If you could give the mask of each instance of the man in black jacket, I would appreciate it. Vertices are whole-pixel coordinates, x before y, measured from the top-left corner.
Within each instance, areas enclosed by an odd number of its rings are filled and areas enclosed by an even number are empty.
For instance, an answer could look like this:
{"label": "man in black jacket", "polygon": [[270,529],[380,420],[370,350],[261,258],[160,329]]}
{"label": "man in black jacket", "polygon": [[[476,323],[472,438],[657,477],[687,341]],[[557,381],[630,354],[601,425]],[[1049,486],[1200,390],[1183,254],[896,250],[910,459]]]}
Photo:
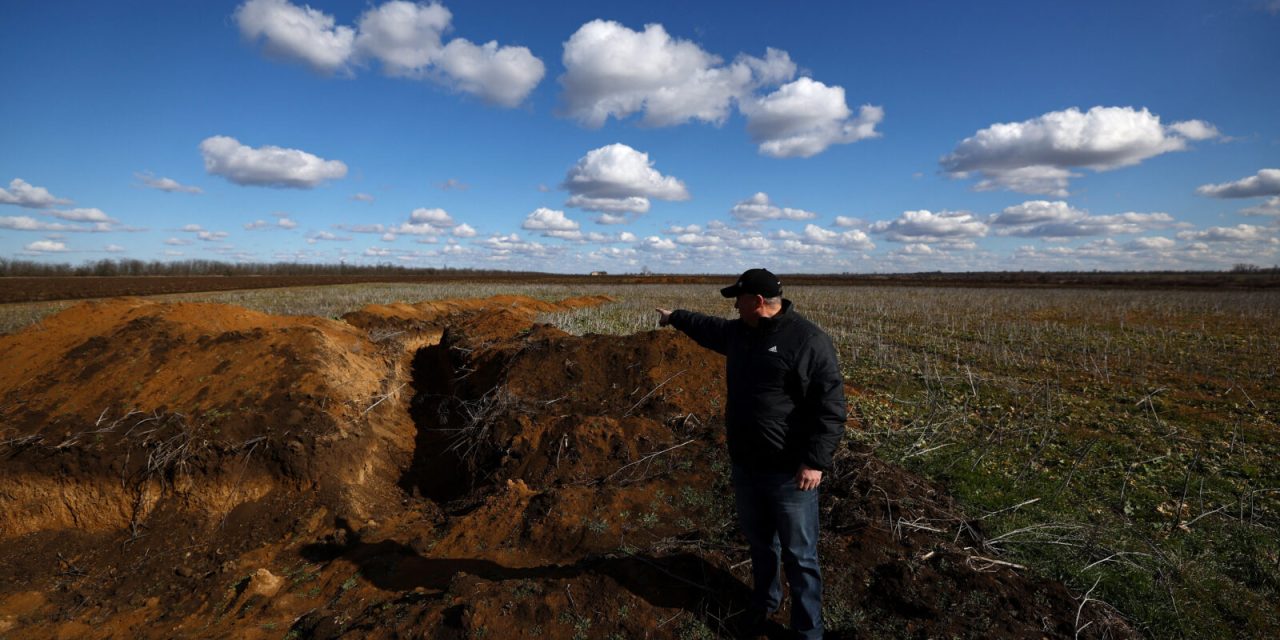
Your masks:
{"label": "man in black jacket", "polygon": [[735,498],[741,528],[750,545],[753,578],[752,617],[761,623],[780,605],[779,556],[786,574],[792,596],[792,629],[802,638],[821,638],[823,629],[821,613],[821,578],[818,559],[818,487],[825,472],[831,469],[833,453],[843,434],[846,415],[843,381],[833,343],[826,333],[793,310],[791,302],[782,298],[781,283],[766,269],[752,269],[744,272],[735,284],[720,290],[723,297],[734,298],[739,320],[729,320],[682,310],[658,309],[660,326],[673,326],[703,346],[726,356],[727,394],[725,416]]}

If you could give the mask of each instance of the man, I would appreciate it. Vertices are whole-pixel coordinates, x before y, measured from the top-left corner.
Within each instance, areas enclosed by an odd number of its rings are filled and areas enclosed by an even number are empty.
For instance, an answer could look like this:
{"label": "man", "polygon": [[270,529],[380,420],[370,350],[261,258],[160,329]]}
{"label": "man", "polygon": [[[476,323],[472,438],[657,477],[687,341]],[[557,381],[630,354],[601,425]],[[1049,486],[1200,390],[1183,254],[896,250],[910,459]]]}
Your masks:
{"label": "man", "polygon": [[790,587],[792,628],[802,638],[822,637],[821,580],[818,558],[818,487],[832,463],[832,455],[843,433],[846,416],[843,381],[833,343],[826,333],[793,310],[791,302],[782,298],[781,282],[766,269],[750,269],[735,284],[720,290],[723,297],[734,298],[739,320],[729,320],[683,310],[658,309],[660,326],[673,326],[703,346],[726,356],[727,392],[725,416],[735,498],[740,525],[749,543],[754,580],[750,614],[755,624],[762,625],[781,602],[779,555]]}

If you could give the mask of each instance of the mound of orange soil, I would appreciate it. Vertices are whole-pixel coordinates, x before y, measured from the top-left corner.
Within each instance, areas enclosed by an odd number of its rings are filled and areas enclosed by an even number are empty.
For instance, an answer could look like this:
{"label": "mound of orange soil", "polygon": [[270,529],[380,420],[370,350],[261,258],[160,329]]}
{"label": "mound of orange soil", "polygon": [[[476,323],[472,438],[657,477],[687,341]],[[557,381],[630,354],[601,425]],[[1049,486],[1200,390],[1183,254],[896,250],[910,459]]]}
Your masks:
{"label": "mound of orange soil", "polygon": [[[723,361],[670,329],[622,337],[576,337],[533,322],[537,314],[608,302],[601,298],[546,303],[522,297],[371,306],[338,320],[272,317],[233,307],[124,300],[82,304],[18,334],[1,338],[0,420],[0,633],[12,637],[557,637],[690,637],[738,634],[747,590],[746,552],[733,523],[722,423]],[[825,530],[822,547],[832,637],[862,637],[873,619],[905,635],[1073,637],[1079,603],[1059,584],[1032,579],[956,543],[964,519],[940,490],[862,452],[845,452],[824,487]],[[1084,636],[1126,632],[1086,606]],[[981,532],[966,526],[968,546],[981,549]]]}

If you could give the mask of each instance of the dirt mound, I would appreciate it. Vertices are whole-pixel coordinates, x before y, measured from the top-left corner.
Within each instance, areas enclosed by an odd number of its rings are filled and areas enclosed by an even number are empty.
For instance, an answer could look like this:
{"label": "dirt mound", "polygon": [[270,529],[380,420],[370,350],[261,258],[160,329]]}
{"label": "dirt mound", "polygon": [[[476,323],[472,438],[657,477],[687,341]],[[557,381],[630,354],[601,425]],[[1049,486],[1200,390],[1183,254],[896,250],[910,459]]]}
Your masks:
{"label": "dirt mound", "polygon": [[[745,548],[734,527],[723,439],[723,361],[670,329],[623,337],[573,336],[533,322],[536,314],[609,301],[598,297],[550,303],[524,298],[370,306],[337,320],[274,317],[223,305],[159,304],[133,299],[83,304],[0,341],[0,389],[6,401],[0,408],[0,633],[12,637],[399,637],[692,637],[737,635],[747,594]],[[862,452],[844,451],[825,486],[823,556],[831,637],[879,636],[1070,637],[1087,621],[1083,636],[1127,634],[1092,606],[1082,608],[1061,585],[1033,580],[983,552],[982,534],[935,488]]]}

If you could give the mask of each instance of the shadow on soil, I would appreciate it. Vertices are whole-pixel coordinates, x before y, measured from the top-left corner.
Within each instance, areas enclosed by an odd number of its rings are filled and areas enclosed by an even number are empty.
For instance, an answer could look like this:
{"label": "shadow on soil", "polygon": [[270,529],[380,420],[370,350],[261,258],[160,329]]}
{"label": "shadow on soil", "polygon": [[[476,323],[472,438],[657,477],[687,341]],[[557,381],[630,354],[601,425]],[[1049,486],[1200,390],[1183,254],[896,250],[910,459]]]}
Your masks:
{"label": "shadow on soil", "polygon": [[[489,581],[570,579],[585,575],[605,576],[654,607],[687,611],[711,629],[718,629],[728,637],[759,637],[749,633],[743,613],[747,608],[750,592],[748,586],[728,572],[693,554],[683,553],[664,556],[634,555],[615,557],[605,556],[589,557],[572,564],[531,567],[509,567],[484,559],[424,557],[408,545],[388,540],[372,543],[365,542],[342,521],[339,527],[348,533],[345,543],[326,542],[306,545],[300,554],[310,562],[329,562],[340,558],[356,565],[361,576],[380,589],[399,594],[421,588],[429,591],[446,592],[454,578],[463,573]],[[772,624],[766,637],[785,637],[782,625]]]}

